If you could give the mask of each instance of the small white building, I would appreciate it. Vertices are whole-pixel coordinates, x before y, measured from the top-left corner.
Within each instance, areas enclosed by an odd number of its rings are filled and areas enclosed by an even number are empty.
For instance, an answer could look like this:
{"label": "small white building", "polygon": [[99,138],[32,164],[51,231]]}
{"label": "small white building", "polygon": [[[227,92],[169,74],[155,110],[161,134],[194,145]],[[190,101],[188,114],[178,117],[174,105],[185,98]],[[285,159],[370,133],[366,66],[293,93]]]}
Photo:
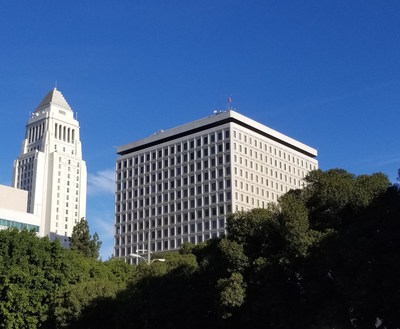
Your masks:
{"label": "small white building", "polygon": [[33,230],[39,234],[40,221],[40,217],[36,215],[27,212],[28,191],[27,191],[14,188],[2,185],[0,185],[0,230],[14,227],[20,229]]}
{"label": "small white building", "polygon": [[290,190],[303,187],[303,180],[308,172],[318,168],[317,150],[238,113],[232,110],[223,112],[164,131],[160,131],[149,137],[117,148],[116,175],[114,256],[128,258],[129,254],[142,249],[147,249],[147,236],[150,231],[151,251],[162,251],[178,249],[183,242],[197,243],[226,234],[226,218],[232,212],[266,206],[268,202],[276,202],[280,196]]}
{"label": "small white building", "polygon": [[69,238],[75,225],[86,213],[86,199],[87,177],[86,163],[82,158],[82,148],[80,138],[80,128],[72,110],[60,91],[54,88],[46,96],[34,111],[28,121],[20,155],[14,163],[12,186],[16,188],[26,190],[28,194],[28,204],[27,211],[41,218],[39,236],[48,236],[52,239],[57,238],[65,245],[69,245]]}

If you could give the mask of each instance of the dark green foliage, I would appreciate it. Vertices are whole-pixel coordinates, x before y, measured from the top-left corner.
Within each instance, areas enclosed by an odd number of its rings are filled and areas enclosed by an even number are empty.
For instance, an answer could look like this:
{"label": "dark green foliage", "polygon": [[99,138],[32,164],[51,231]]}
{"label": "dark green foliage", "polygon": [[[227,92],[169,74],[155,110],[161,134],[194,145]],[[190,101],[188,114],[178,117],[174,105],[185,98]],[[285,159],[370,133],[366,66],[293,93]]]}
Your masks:
{"label": "dark green foliage", "polygon": [[110,261],[103,263],[92,258],[88,258],[76,252],[62,248],[58,240],[50,242],[48,238],[38,238],[34,232],[11,230],[0,231],[0,328],[59,328],[67,326],[73,320],[79,317],[83,309],[100,297],[115,297],[117,292],[125,288],[127,282],[133,275],[133,267],[119,261]]}
{"label": "dark green foliage", "polygon": [[70,242],[70,248],[77,251],[87,257],[91,257],[97,259],[99,255],[99,251],[102,244],[98,236],[95,232],[92,239],[89,231],[89,226],[86,220],[82,217],[81,221],[74,226]]}
{"label": "dark green foliage", "polygon": [[63,251],[58,241],[53,243],[46,239],[39,240],[33,232],[24,231],[20,232],[13,228],[12,230],[0,231],[0,327],[28,328],[34,328],[48,319],[49,313],[49,305],[48,301],[51,295],[63,281],[63,277],[60,272],[62,264],[59,260],[59,256]]}
{"label": "dark green foliage", "polygon": [[[179,253],[169,253],[153,256],[167,261],[134,266],[115,260],[100,262],[85,253],[62,249],[58,243],[35,237],[33,233],[12,231],[0,232],[0,327],[31,328],[39,327],[50,328],[199,328],[237,329],[242,328],[288,329],[380,328],[393,329],[400,327],[400,191],[398,186],[391,186],[386,176],[380,174],[356,176],[339,169],[324,172],[320,170],[310,172],[305,189],[289,192],[267,208],[235,213],[228,218],[228,236],[195,245],[184,243]],[[81,250],[90,250],[90,244],[84,243]],[[88,229],[84,241],[88,241]]]}

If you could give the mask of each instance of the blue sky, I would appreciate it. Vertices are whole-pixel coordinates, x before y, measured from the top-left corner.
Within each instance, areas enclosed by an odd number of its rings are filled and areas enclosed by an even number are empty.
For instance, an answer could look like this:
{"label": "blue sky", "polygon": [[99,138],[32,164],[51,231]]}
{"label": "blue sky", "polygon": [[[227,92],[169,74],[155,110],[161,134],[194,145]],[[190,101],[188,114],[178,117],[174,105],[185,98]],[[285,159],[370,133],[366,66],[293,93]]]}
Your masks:
{"label": "blue sky", "polygon": [[146,137],[159,130],[168,128],[210,115],[214,109],[225,109],[227,95],[232,96],[232,106],[245,115],[318,149],[320,168],[343,168],[356,174],[385,172],[394,183],[400,163],[400,2],[396,0],[356,1],[251,1],[140,1],[16,1],[0,2],[0,133],[2,152],[0,163],[0,184],[10,185],[13,161],[19,154],[28,116],[57,81],[57,86],[79,117],[84,158],[88,168],[88,184],[87,217],[92,232],[97,231],[103,243],[101,254],[104,260],[112,254],[114,213],[113,178],[117,146]]}

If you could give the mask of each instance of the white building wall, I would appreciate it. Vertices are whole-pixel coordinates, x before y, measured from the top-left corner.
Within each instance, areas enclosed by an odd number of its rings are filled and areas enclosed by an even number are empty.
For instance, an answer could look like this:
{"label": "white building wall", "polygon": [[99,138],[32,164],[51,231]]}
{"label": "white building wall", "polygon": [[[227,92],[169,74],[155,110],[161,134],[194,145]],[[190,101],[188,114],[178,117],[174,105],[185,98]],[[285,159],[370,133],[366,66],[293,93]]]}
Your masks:
{"label": "white building wall", "polygon": [[8,186],[0,185],[0,208],[12,210],[14,211],[25,212],[27,211],[27,199],[28,195],[27,191],[22,190],[13,188]]}
{"label": "white building wall", "polygon": [[18,189],[2,185],[0,185],[0,230],[9,228],[14,227],[21,229],[35,230],[35,232],[39,233],[40,219],[39,217],[33,214],[27,213],[27,206],[28,192],[23,190]]}
{"label": "white building wall", "polygon": [[14,227],[20,229],[34,230],[40,237],[39,228],[40,222],[40,218],[36,215],[24,212],[19,211],[15,211],[8,209],[0,208],[0,230]]}
{"label": "white building wall", "polygon": [[217,237],[225,233],[225,215],[231,212],[231,196],[230,161],[229,150],[224,149],[229,142],[229,126],[225,125],[218,130],[211,129],[192,134],[181,138],[121,157],[117,164],[117,185],[116,204],[116,244],[123,246],[117,249],[116,256],[125,256],[137,249],[146,249],[147,233],[150,229],[152,241],[151,246],[153,251],[159,251],[175,249],[185,242],[199,243],[213,237]]}
{"label": "white building wall", "polygon": [[307,172],[318,167],[316,150],[271,129],[233,111],[228,111],[165,131],[160,132],[142,140],[119,147],[117,151],[120,155],[117,160],[116,170],[115,225],[114,256],[127,258],[130,253],[147,248],[147,236],[150,231],[152,251],[176,250],[183,242],[199,243],[226,233],[226,217],[235,210],[246,210],[257,207],[265,207],[268,202],[275,202],[279,196],[291,189],[302,187],[304,177]]}
{"label": "white building wall", "polygon": [[303,179],[309,171],[318,168],[318,161],[314,158],[307,155],[297,150],[270,139],[240,125],[232,123],[232,167],[234,202],[234,211],[247,210],[257,207],[265,207],[268,202],[276,202],[281,195],[292,189],[302,188],[304,183]]}
{"label": "white building wall", "polygon": [[28,191],[28,210],[41,218],[40,232],[41,236],[47,235],[53,238],[59,238],[64,245],[68,245],[74,225],[86,214],[86,165],[82,158],[81,143],[79,139],[79,123],[74,117],[72,110],[59,91],[54,89],[46,96],[33,113],[27,124],[25,138],[22,144],[21,154],[14,163],[13,186]]}

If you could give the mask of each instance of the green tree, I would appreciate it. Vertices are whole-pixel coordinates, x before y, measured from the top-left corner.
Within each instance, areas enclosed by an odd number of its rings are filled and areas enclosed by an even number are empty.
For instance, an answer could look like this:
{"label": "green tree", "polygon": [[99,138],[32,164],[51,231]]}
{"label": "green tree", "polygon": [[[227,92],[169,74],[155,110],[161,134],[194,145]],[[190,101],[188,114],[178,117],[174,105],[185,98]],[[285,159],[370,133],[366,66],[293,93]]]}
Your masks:
{"label": "green tree", "polygon": [[[109,327],[116,328],[198,328],[211,327],[221,329],[230,328],[301,329],[324,328],[381,328],[392,329],[400,327],[400,238],[400,191],[398,186],[391,186],[386,176],[379,174],[357,176],[340,169],[314,171],[306,178],[307,184],[303,189],[292,191],[281,197],[277,204],[269,204],[267,208],[235,213],[228,218],[228,233],[226,237],[213,239],[198,245],[184,244],[180,252],[162,255],[167,261],[163,263],[143,264],[135,267],[135,274],[124,291],[113,290],[101,281],[101,272],[98,266],[91,265],[89,272],[97,278],[99,284],[83,283],[69,290],[65,314],[80,313],[79,317],[69,321],[71,328]],[[88,273],[85,269],[77,273]]]}
{"label": "green tree", "polygon": [[[400,244],[394,236],[400,231],[399,188],[391,187],[386,175],[380,174],[355,176],[340,168],[324,172],[320,170],[312,172],[306,179],[308,184],[304,189],[292,191],[281,197],[276,207],[270,205],[264,210],[259,209],[233,214],[228,220],[228,238],[242,245],[250,266],[242,273],[246,296],[243,305],[230,310],[233,324],[239,327],[244,324],[253,328],[373,328],[380,322],[382,328],[398,328],[398,314],[394,310],[399,308],[399,266]],[[219,282],[227,282],[225,277]]]}
{"label": "green tree", "polygon": [[242,274],[235,272],[233,272],[229,278],[223,278],[219,279],[217,283],[217,287],[220,292],[220,298],[219,302],[220,308],[222,312],[221,316],[224,319],[228,318],[232,316],[231,310],[234,310],[239,307],[244,303],[245,295],[245,286]]}
{"label": "green tree", "polygon": [[34,232],[29,232],[25,230],[10,229],[0,231],[0,328],[56,328],[73,327],[73,323],[89,312],[97,302],[104,300],[114,301],[118,293],[123,290],[136,274],[135,267],[118,260],[113,259],[106,262],[97,261],[94,257],[87,257],[76,251],[63,248],[57,239],[51,242],[48,238],[38,238]]}
{"label": "green tree", "polygon": [[97,259],[99,255],[99,251],[102,243],[99,239],[97,233],[94,233],[93,238],[90,235],[88,222],[83,218],[74,226],[70,242],[70,246],[71,250],[77,251],[87,257],[91,257]]}
{"label": "green tree", "polygon": [[61,259],[64,251],[58,240],[51,243],[48,238],[39,239],[34,232],[22,231],[15,229],[0,231],[0,328],[34,328],[39,327],[48,320],[50,314],[51,302],[54,296],[54,292],[65,283],[62,273],[60,273]]}
{"label": "green tree", "polygon": [[400,319],[394,309],[399,307],[400,292],[398,288],[400,271],[399,266],[400,245],[393,232],[400,232],[400,201],[398,188],[390,186],[389,180],[384,174],[354,176],[343,170],[315,171],[307,179],[309,184],[302,193],[310,213],[309,218],[310,228],[319,232],[319,237],[309,249],[309,255],[304,259],[300,273],[303,296],[307,300],[308,312],[314,316],[307,320],[316,327],[333,328],[375,328],[376,323],[381,323],[383,328],[398,328]]}
{"label": "green tree", "polygon": [[306,179],[307,184],[303,189],[291,191],[280,198],[277,204],[269,204],[267,208],[235,213],[228,218],[228,236],[207,241],[198,245],[184,244],[180,252],[161,254],[167,261],[133,266],[115,259],[104,262],[96,260],[100,243],[96,234],[91,238],[86,220],[80,222],[74,232],[70,250],[62,248],[58,240],[40,239],[32,232],[12,230],[0,231],[0,328],[188,328],[204,328],[233,329],[246,327],[271,329],[354,328],[378,328],[392,329],[400,327],[400,240],[400,189],[398,185],[391,185],[385,175],[379,174],[357,176],[340,169],[312,171]]}

